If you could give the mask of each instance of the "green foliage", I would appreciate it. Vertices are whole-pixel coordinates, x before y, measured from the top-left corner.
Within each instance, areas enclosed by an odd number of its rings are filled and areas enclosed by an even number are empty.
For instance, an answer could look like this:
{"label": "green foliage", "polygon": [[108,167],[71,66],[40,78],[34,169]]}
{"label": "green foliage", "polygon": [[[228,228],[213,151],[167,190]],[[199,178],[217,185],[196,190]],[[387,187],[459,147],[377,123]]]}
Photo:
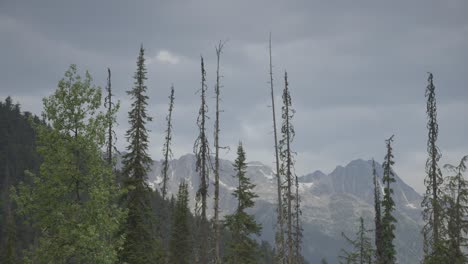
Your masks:
{"label": "green foliage", "polygon": [[173,215],[172,234],[169,247],[169,263],[175,263],[180,264],[191,263],[192,255],[192,249],[191,232],[189,223],[190,217],[189,219],[190,213],[188,206],[188,185],[184,182],[180,182],[179,189]]}
{"label": "green foliage", "polygon": [[146,263],[161,263],[164,259],[164,254],[160,239],[157,234],[156,217],[151,205],[151,191],[147,185],[146,181],[148,169],[152,161],[148,153],[148,132],[146,128],[146,122],[153,120],[146,114],[147,101],[145,80],[146,80],[146,72],[143,46],[141,46],[137,62],[137,69],[134,76],[135,81],[133,89],[127,92],[131,97],[132,101],[129,119],[130,127],[127,131],[126,136],[129,143],[127,147],[128,152],[123,157],[123,172],[125,179],[125,185],[128,191],[126,198],[126,205],[128,209],[128,215],[123,231],[126,236],[126,240],[120,253],[120,260],[124,262],[133,264]]}
{"label": "green foliage", "polygon": [[437,120],[437,110],[435,92],[435,87],[433,83],[433,75],[429,72],[428,83],[425,94],[427,98],[427,106],[426,111],[428,118],[427,129],[428,127],[428,135],[427,146],[428,158],[426,162],[426,177],[424,182],[427,188],[421,205],[423,208],[423,218],[426,222],[422,231],[424,235],[425,239],[424,243],[425,247],[425,263],[429,263],[431,258],[439,260],[443,259],[445,248],[443,240],[445,229],[443,217],[442,198],[442,192],[441,187],[443,183],[443,178],[438,163],[441,157],[440,150],[436,144],[439,130]]}
{"label": "green foliage", "polygon": [[246,175],[246,170],[247,166],[245,160],[245,153],[241,144],[239,144],[237,151],[237,158],[234,164],[235,171],[237,172],[235,176],[238,181],[238,187],[233,191],[233,196],[237,198],[238,204],[236,211],[233,214],[225,216],[225,225],[232,233],[233,238],[229,245],[229,249],[227,254],[225,257],[225,263],[242,264],[257,263],[256,259],[258,252],[258,247],[256,242],[251,237],[251,235],[259,235],[261,230],[261,226],[255,222],[254,217],[246,212],[245,210],[254,206],[254,198],[259,197],[252,191],[255,186]]}
{"label": "green foliage", "polygon": [[392,197],[393,193],[393,189],[391,187],[391,183],[395,182],[394,173],[392,167],[394,163],[391,143],[393,142],[393,135],[390,138],[386,140],[386,144],[387,152],[382,165],[384,172],[383,176],[384,192],[382,203],[384,210],[382,220],[382,263],[386,264],[395,263],[396,261],[396,251],[393,242],[395,238],[395,226],[396,220],[392,213],[395,209],[395,203]]}
{"label": "green foliage", "polygon": [[60,81],[57,89],[53,95],[43,100],[44,106],[43,116],[49,123],[50,128],[39,124],[35,126],[38,136],[38,151],[44,161],[40,168],[39,175],[30,174],[32,184],[22,183],[12,195],[18,206],[18,212],[29,219],[40,232],[37,244],[30,250],[29,261],[36,263],[65,263],[71,261],[75,263],[114,263],[117,259],[116,249],[122,244],[122,237],[116,236],[116,231],[125,213],[114,204],[119,193],[111,168],[105,165],[102,159],[100,149],[104,143],[106,115],[97,111],[101,105],[101,90],[91,84],[91,77],[88,72],[83,80],[79,75],[75,65],[71,65],[65,74],[65,78]]}
{"label": "green foliage", "polygon": [[342,233],[343,236],[349,244],[353,247],[353,251],[349,252],[343,249],[342,250],[343,255],[339,257],[347,264],[371,264],[374,253],[372,246],[371,238],[367,234],[372,231],[365,228],[363,217],[360,217],[359,229],[357,231],[355,239],[349,239],[346,235]]}
{"label": "green foliage", "polygon": [[466,248],[468,240],[466,236],[468,232],[468,221],[466,217],[468,214],[468,181],[462,176],[466,169],[466,164],[464,163],[468,160],[468,156],[464,156],[461,160],[458,166],[455,166],[448,164],[443,167],[456,174],[445,179],[447,183],[445,187],[444,198],[444,214],[447,220],[447,237],[446,241],[447,249],[447,256],[454,264],[464,263],[468,263],[468,258],[466,254]]}

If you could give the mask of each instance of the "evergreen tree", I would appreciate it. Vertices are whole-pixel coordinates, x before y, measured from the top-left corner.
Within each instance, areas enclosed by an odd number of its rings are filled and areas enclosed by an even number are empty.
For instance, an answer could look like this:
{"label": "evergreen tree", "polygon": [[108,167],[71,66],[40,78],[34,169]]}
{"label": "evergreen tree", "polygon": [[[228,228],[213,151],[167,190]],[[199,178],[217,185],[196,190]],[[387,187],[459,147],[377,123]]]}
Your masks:
{"label": "evergreen tree", "polygon": [[375,255],[376,263],[382,263],[383,256],[382,241],[382,224],[381,209],[380,186],[374,160],[372,160],[372,171],[373,175],[374,193],[374,202],[375,218],[374,216],[375,228]]}
{"label": "evergreen tree", "polygon": [[276,119],[273,83],[272,61],[271,46],[271,34],[270,32],[269,45],[269,63],[270,85],[271,101],[274,138],[275,158],[277,185],[277,201],[278,199],[277,216],[275,238],[275,247],[276,251],[275,258],[275,262],[278,264],[284,263],[285,259],[284,252],[285,254],[284,233],[284,220],[283,213],[284,209],[282,203],[282,194],[281,189],[282,183],[280,171],[279,146],[278,145],[277,132]]}
{"label": "evergreen tree", "polygon": [[165,133],[166,131],[165,141],[163,149],[164,160],[163,161],[161,173],[163,179],[162,184],[162,191],[161,189],[163,199],[166,199],[167,189],[168,176],[169,164],[169,159],[172,158],[172,151],[170,147],[172,138],[172,113],[174,105],[174,86],[171,86],[171,92],[169,98],[170,101],[169,106],[168,114],[166,118],[167,126]]}
{"label": "evergreen tree", "polygon": [[6,241],[5,248],[2,250],[3,256],[0,256],[4,264],[15,264],[19,262],[18,259],[16,252],[17,245],[16,244],[17,237],[16,228],[16,224],[14,218],[14,216],[10,209],[7,210],[6,233]]}
{"label": "evergreen tree", "polygon": [[396,220],[392,213],[395,209],[395,204],[392,197],[393,193],[393,189],[391,187],[391,183],[395,182],[395,176],[392,167],[394,163],[392,150],[393,135],[388,139],[386,141],[386,146],[387,152],[382,165],[383,169],[383,174],[384,194],[382,204],[384,210],[381,224],[382,226],[382,264],[391,264],[396,262],[396,251],[393,242],[395,238],[395,226]]}
{"label": "evergreen tree", "polygon": [[112,101],[113,93],[112,95],[111,78],[111,71],[108,67],[108,80],[106,88],[107,94],[104,101],[104,105],[107,111],[107,119],[108,121],[107,125],[106,142],[106,157],[107,163],[111,166],[113,166],[113,152],[118,152],[115,146],[116,139],[116,135],[114,131],[114,127],[116,123],[116,114],[120,107],[120,101],[116,104]]}
{"label": "evergreen tree", "polygon": [[114,202],[119,194],[111,168],[107,166],[102,158],[101,149],[104,145],[105,128],[108,121],[106,115],[98,111],[101,105],[101,90],[91,84],[92,80],[88,72],[83,80],[77,73],[76,66],[72,64],[65,74],[65,78],[60,81],[57,89],[53,95],[43,100],[44,106],[43,116],[48,122],[48,126],[38,125],[35,128],[38,134],[38,151],[43,159],[39,175],[31,175],[32,184],[21,184],[13,196],[18,206],[18,212],[29,219],[39,231],[38,243],[32,248],[29,261],[36,263],[114,263],[117,259],[116,249],[121,246],[122,240],[116,233],[124,215]]}
{"label": "evergreen tree", "polygon": [[424,181],[427,188],[422,202],[423,212],[423,218],[426,222],[422,232],[424,233],[426,252],[424,257],[426,263],[434,263],[446,261],[443,259],[444,251],[443,238],[444,228],[442,216],[441,193],[441,186],[443,183],[443,179],[441,171],[438,165],[441,155],[439,149],[436,144],[438,135],[437,110],[435,92],[435,87],[433,83],[433,75],[429,72],[428,83],[425,94],[427,98],[427,107],[426,112],[428,116],[428,124],[427,122],[428,134],[427,149],[429,157],[426,162],[426,177]]}
{"label": "evergreen tree", "polygon": [[172,236],[170,241],[169,252],[169,263],[174,264],[187,264],[191,263],[191,256],[192,243],[190,239],[191,235],[189,223],[189,219],[190,213],[188,206],[188,185],[184,182],[180,182],[179,189],[173,215]]}
{"label": "evergreen tree", "polygon": [[300,209],[297,178],[294,171],[294,163],[293,152],[291,148],[291,144],[294,138],[295,134],[294,128],[291,122],[295,112],[292,108],[291,98],[288,87],[289,85],[287,76],[287,72],[285,72],[284,80],[285,84],[282,97],[283,100],[282,115],[283,122],[281,131],[282,133],[282,137],[279,143],[280,157],[282,163],[280,168],[280,172],[284,177],[285,180],[282,187],[284,189],[283,194],[283,217],[286,223],[286,243],[287,247],[284,253],[284,258],[288,264],[302,263],[303,259],[300,252],[301,246],[302,231],[300,224]]}
{"label": "evergreen tree", "polygon": [[374,253],[372,248],[372,244],[371,239],[367,234],[372,231],[365,228],[363,217],[360,217],[360,221],[359,228],[356,234],[356,238],[352,239],[348,238],[343,232],[342,235],[346,240],[353,248],[353,252],[349,252],[343,249],[342,250],[343,255],[339,257],[344,260],[348,264],[372,264],[372,256]]}
{"label": "evergreen tree", "polygon": [[145,124],[153,119],[147,115],[146,110],[148,97],[146,93],[147,88],[145,84],[146,79],[146,71],[143,46],[141,46],[137,62],[137,69],[134,76],[135,81],[133,89],[126,93],[131,96],[132,102],[129,117],[130,128],[127,130],[126,137],[129,143],[127,147],[128,152],[123,157],[123,172],[126,178],[125,183],[128,190],[126,202],[128,209],[128,216],[125,224],[124,231],[126,238],[120,257],[121,261],[134,264],[145,263],[159,263],[163,261],[163,253],[160,242],[155,231],[155,216],[152,210],[150,200],[151,191],[146,182],[148,169],[152,161],[148,153],[148,131]]}
{"label": "evergreen tree", "polygon": [[447,256],[451,261],[451,263],[457,264],[466,263],[468,262],[468,258],[465,252],[468,240],[466,236],[468,232],[468,221],[466,217],[468,214],[468,181],[463,178],[463,173],[466,169],[466,164],[464,163],[468,160],[468,156],[463,157],[458,166],[455,166],[448,164],[443,167],[451,171],[456,175],[447,177],[447,182],[444,200],[445,214],[447,218],[447,245],[448,247]]}
{"label": "evergreen tree", "polygon": [[201,75],[202,77],[200,93],[201,103],[197,120],[197,125],[199,129],[199,134],[194,145],[194,151],[196,158],[196,170],[199,174],[200,178],[200,185],[196,195],[196,215],[198,216],[197,233],[199,244],[197,249],[196,247],[195,262],[198,263],[208,263],[209,228],[206,211],[207,207],[208,183],[209,174],[210,152],[209,145],[206,133],[207,106],[206,101],[206,92],[207,88],[206,81],[206,74],[203,57],[201,57]]}
{"label": "evergreen tree", "polygon": [[247,213],[246,209],[253,207],[255,203],[253,199],[258,197],[253,191],[255,186],[246,175],[246,171],[247,167],[245,153],[241,143],[240,142],[237,151],[237,158],[233,165],[236,172],[235,178],[238,180],[238,185],[232,195],[237,199],[238,203],[236,211],[233,214],[225,216],[225,225],[232,233],[233,239],[229,246],[229,251],[225,258],[225,263],[240,264],[252,264],[257,263],[256,260],[258,252],[258,246],[251,236],[260,234],[261,226],[255,222],[254,216]]}

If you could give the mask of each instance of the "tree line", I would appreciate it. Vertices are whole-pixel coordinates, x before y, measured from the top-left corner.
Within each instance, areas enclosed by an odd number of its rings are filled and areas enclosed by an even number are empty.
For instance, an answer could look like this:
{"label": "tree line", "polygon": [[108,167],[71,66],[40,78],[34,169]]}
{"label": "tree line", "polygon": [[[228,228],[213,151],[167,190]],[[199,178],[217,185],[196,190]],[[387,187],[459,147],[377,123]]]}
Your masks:
{"label": "tree line", "polygon": [[[452,263],[459,264],[468,262],[467,247],[468,217],[468,184],[463,174],[466,170],[466,163],[468,156],[462,157],[458,165],[447,164],[443,166],[449,174],[444,177],[439,165],[441,153],[437,145],[439,129],[437,118],[437,108],[433,73],[429,73],[425,93],[427,100],[426,110],[428,135],[427,146],[426,176],[424,182],[426,188],[421,205],[423,210],[422,214],[424,225],[421,231],[423,239],[423,255],[420,263],[429,264]],[[380,185],[374,162],[372,171],[374,190],[374,230],[366,229],[362,216],[360,220],[358,230],[354,239],[342,234],[353,250],[351,251],[343,250],[340,259],[342,263],[354,263],[365,264],[369,263],[384,264],[397,263],[395,244],[395,225],[397,221],[394,215],[395,204],[392,198],[393,193],[392,184],[395,180],[393,168],[394,162],[392,143],[394,139],[393,135],[386,140],[386,153],[383,164],[382,187]],[[370,243],[372,230],[375,239],[374,243]],[[381,192],[383,186],[383,197]]]}
{"label": "tree line", "polygon": [[[138,55],[133,87],[126,92],[132,102],[128,117],[129,128],[124,135],[128,145],[122,155],[116,148],[116,115],[120,108],[120,101],[115,99],[111,79],[111,69],[107,69],[107,82],[104,91],[94,84],[90,73],[80,76],[77,66],[72,64],[58,84],[54,93],[43,99],[42,120],[30,114],[20,114],[19,105],[13,106],[9,97],[3,106],[7,114],[13,110],[30,132],[29,155],[37,156],[33,165],[20,166],[21,175],[12,182],[2,183],[2,222],[6,222],[1,242],[5,249],[1,251],[2,263],[246,263],[305,263],[301,251],[302,230],[298,179],[294,171],[294,153],[292,146],[294,131],[292,120],[294,114],[286,72],[284,76],[283,103],[281,110],[281,138],[278,143],[274,106],[273,113],[278,186],[278,225],[277,234],[281,241],[274,250],[265,242],[259,243],[255,237],[260,235],[262,227],[247,210],[255,205],[255,186],[246,175],[247,164],[245,151],[241,141],[237,147],[237,158],[233,164],[238,185],[231,194],[238,201],[234,212],[221,218],[219,211],[219,153],[223,148],[218,137],[221,132],[221,83],[220,60],[225,43],[220,41],[216,48],[217,64],[216,71],[215,98],[214,147],[209,144],[208,128],[207,85],[204,58],[200,58],[201,79],[199,112],[196,121],[198,132],[194,145],[196,168],[200,181],[196,195],[195,211],[190,213],[188,184],[180,181],[177,196],[169,197],[168,190],[173,130],[172,119],[175,108],[175,88],[171,85],[164,141],[162,145],[163,159],[161,171],[162,184],[152,189],[147,181],[152,160],[149,154],[149,139],[147,125],[153,120],[148,108],[149,100],[146,83],[147,77],[145,50],[141,45]],[[214,174],[213,218],[209,219],[207,206],[209,182]],[[28,234],[28,238],[17,246],[18,233]],[[10,132],[5,132],[8,143],[13,138]],[[273,76],[271,72],[271,95],[273,99]],[[5,169],[16,162],[7,160]],[[17,232],[24,224],[28,230]],[[121,157],[121,166],[117,166],[117,157]],[[29,159],[25,156],[17,159]]]}

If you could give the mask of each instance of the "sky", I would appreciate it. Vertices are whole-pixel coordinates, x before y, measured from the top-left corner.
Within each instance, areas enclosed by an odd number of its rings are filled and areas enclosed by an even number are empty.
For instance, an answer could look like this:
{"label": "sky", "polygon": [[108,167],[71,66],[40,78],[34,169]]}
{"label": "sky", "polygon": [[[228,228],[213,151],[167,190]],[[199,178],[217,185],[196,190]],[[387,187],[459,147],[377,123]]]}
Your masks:
{"label": "sky", "polygon": [[70,64],[76,64],[81,75],[88,69],[97,86],[105,87],[108,67],[112,70],[112,87],[122,107],[118,115],[118,148],[123,150],[127,144],[124,136],[128,125],[127,117],[131,101],[124,91],[131,90],[140,44],[144,45],[148,72],[149,115],[155,119],[147,126],[150,130],[150,154],[154,160],[161,159],[170,85],[175,85],[175,95],[173,151],[175,158],[193,151],[193,143],[197,135],[196,119],[199,107],[200,69],[200,56],[205,57],[209,100],[209,135],[213,134],[214,116],[214,90],[216,66],[215,46],[221,41],[226,41],[221,58],[221,125],[220,144],[231,149],[221,151],[221,158],[234,160],[236,144],[242,140],[249,160],[257,160],[269,165],[274,164],[269,75],[268,38],[271,31],[274,82],[276,105],[280,107],[284,72],[287,71],[293,107],[296,111],[293,121],[296,133],[292,147],[296,154],[296,171],[299,176],[319,169],[326,173],[357,158],[383,160],[385,153],[385,139],[394,134],[395,172],[421,194],[424,190],[427,131],[425,88],[429,71],[434,74],[438,107],[439,135],[438,145],[442,153],[441,164],[458,162],[468,151],[467,131],[468,91],[468,0],[367,1],[187,0],[150,0],[132,1],[120,0],[44,1],[0,0],[0,100],[10,96],[22,105],[23,110],[39,114],[42,110],[42,98],[51,95]]}

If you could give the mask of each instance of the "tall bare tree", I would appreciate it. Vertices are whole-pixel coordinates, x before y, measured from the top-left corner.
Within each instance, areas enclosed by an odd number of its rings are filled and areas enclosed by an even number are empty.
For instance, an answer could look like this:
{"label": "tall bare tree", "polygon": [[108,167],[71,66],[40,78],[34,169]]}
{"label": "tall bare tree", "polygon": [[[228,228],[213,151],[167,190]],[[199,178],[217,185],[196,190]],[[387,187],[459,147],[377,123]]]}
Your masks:
{"label": "tall bare tree", "polygon": [[270,85],[271,101],[274,138],[275,158],[276,171],[277,185],[277,197],[278,201],[277,214],[277,228],[275,237],[276,257],[276,263],[284,263],[284,251],[285,247],[284,242],[284,222],[283,215],[282,196],[281,187],[280,164],[279,155],[277,134],[276,115],[275,110],[274,89],[272,65],[272,53],[271,36],[270,32],[269,41],[269,65]]}
{"label": "tall bare tree", "polygon": [[374,205],[375,215],[374,219],[375,223],[375,230],[374,228],[375,236],[375,245],[376,249],[375,254],[376,263],[381,263],[383,258],[382,239],[382,228],[381,205],[381,201],[380,192],[381,194],[380,186],[374,160],[372,160],[372,171],[373,175],[374,193]]}
{"label": "tall bare tree", "polygon": [[174,87],[172,84],[169,99],[170,100],[168,114],[166,117],[166,121],[167,123],[165,141],[163,149],[164,160],[163,161],[162,167],[161,174],[163,178],[162,185],[162,196],[163,200],[165,200],[167,193],[168,172],[169,168],[169,161],[172,157],[172,151],[170,147],[172,138],[172,113],[174,105]]}
{"label": "tall bare tree", "polygon": [[198,216],[198,233],[199,247],[197,248],[196,261],[198,263],[208,263],[209,228],[206,211],[207,207],[208,184],[209,174],[210,152],[209,145],[206,133],[206,126],[207,112],[208,110],[206,100],[206,92],[207,88],[206,81],[206,74],[203,57],[201,57],[201,77],[202,75],[200,94],[201,103],[197,120],[197,125],[199,129],[199,134],[194,145],[194,151],[196,158],[196,170],[199,174],[200,178],[200,185],[196,195],[196,213]]}
{"label": "tall bare tree", "polygon": [[220,96],[220,77],[220,58],[222,51],[223,47],[225,43],[220,41],[217,47],[215,47],[217,59],[216,80],[215,90],[216,104],[214,135],[215,158],[214,177],[215,175],[214,188],[214,233],[215,255],[215,264],[221,263],[220,250],[219,233],[220,235],[219,212],[219,149],[220,151],[219,139],[220,125],[219,118],[220,108],[219,110]]}

